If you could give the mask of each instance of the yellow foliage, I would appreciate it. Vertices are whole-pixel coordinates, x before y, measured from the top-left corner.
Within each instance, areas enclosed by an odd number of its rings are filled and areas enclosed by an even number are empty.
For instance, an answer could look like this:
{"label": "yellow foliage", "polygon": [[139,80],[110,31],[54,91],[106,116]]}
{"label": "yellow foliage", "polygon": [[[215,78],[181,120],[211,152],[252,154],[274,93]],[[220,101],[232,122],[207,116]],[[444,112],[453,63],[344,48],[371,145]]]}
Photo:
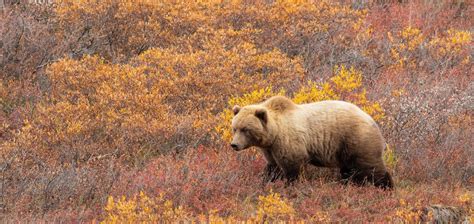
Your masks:
{"label": "yellow foliage", "polygon": [[[103,210],[105,210],[104,219],[101,223],[107,224],[120,223],[164,223],[187,222],[212,223],[216,224],[221,223],[234,223],[239,220],[231,216],[227,217],[222,217],[218,215],[216,210],[210,210],[208,215],[201,214],[197,216],[193,216],[182,207],[173,205],[173,201],[165,200],[163,193],[155,198],[149,198],[145,193],[141,193],[128,199],[125,196],[115,199],[111,196],[108,197],[107,203]],[[283,222],[294,219],[296,212],[290,203],[286,199],[282,198],[280,194],[271,192],[267,195],[258,197],[255,214],[245,220],[240,220],[249,223],[268,223]],[[311,220],[323,222],[329,219],[326,213],[320,212]]]}
{"label": "yellow foliage", "polygon": [[107,224],[124,223],[153,223],[162,222],[169,223],[189,220],[188,213],[180,206],[174,206],[172,202],[163,198],[163,195],[160,195],[156,198],[150,198],[141,191],[140,194],[129,199],[124,196],[116,200],[111,196],[109,196],[105,210],[105,218],[101,223]]}
{"label": "yellow foliage", "polygon": [[208,215],[206,215],[202,214],[197,217],[197,223],[202,223],[221,224],[232,223],[236,223],[238,222],[235,218],[231,216],[227,217],[222,217],[218,215],[216,210],[212,209],[213,210],[210,210]]}
{"label": "yellow foliage", "polygon": [[466,192],[466,193],[459,195],[458,198],[459,202],[464,203],[469,205],[473,203],[473,196],[472,192]]}
{"label": "yellow foliage", "polygon": [[[287,0],[277,1],[271,4],[260,1],[251,2],[238,0],[234,1],[155,1],[147,0],[133,1],[61,0],[56,3],[54,9],[57,14],[63,29],[88,30],[83,21],[87,18],[88,24],[95,29],[91,33],[100,35],[90,36],[90,42],[96,43],[101,56],[106,59],[117,58],[131,61],[122,65],[101,64],[102,69],[93,73],[95,79],[100,77],[100,72],[122,67],[140,73],[144,77],[136,84],[154,87],[153,95],[160,99],[155,105],[163,107],[160,111],[166,111],[159,118],[167,117],[166,125],[172,129],[176,124],[174,119],[189,121],[195,132],[189,134],[208,133],[213,129],[222,134],[224,139],[228,139],[230,135],[227,130],[228,125],[218,124],[215,115],[222,111],[231,96],[238,96],[272,86],[277,89],[292,88],[289,84],[299,85],[304,76],[303,61],[299,56],[289,56],[280,49],[297,49],[303,44],[301,40],[333,32],[339,33],[339,27],[351,27],[357,32],[363,28],[363,22],[367,12],[329,1]],[[149,122],[134,107],[116,108],[105,108],[100,114],[97,107],[88,104],[88,89],[100,88],[104,94],[115,90],[115,84],[105,84],[98,87],[88,86],[91,82],[70,90],[76,92],[82,110],[96,110],[101,119],[105,119],[106,132],[116,127],[118,123],[130,126]],[[76,135],[87,132],[90,126],[86,119],[72,121],[62,128],[67,136]],[[62,62],[64,70],[85,70],[96,65],[86,64],[87,60],[75,61],[70,59],[68,67],[64,61],[53,66],[58,67]],[[305,87],[313,96],[298,96],[304,101],[315,100],[315,86]],[[130,99],[129,92],[118,90],[117,98]],[[346,46],[350,34],[340,33],[341,43]],[[109,27],[102,26],[103,21],[113,20],[113,26]],[[56,69],[50,74],[60,76],[66,74]],[[230,118],[229,111],[221,115],[226,121]],[[325,99],[336,98],[328,91]],[[69,36],[69,32],[59,32],[58,35]],[[331,91],[329,85],[322,85],[326,90]],[[114,51],[99,47],[110,46]],[[75,85],[76,80],[66,80]],[[63,110],[57,113],[71,113]],[[54,82],[52,88],[58,88]],[[44,105],[45,110],[51,109]]]}
{"label": "yellow foliage", "polygon": [[[389,219],[393,221],[394,220],[400,221],[403,223],[420,223],[421,221],[422,210],[420,209],[415,209],[419,207],[420,207],[419,204],[414,205],[414,206],[409,203],[407,203],[404,199],[400,199],[399,203],[400,207],[396,209],[395,216],[393,217],[389,217]],[[430,219],[432,215],[433,214],[428,214],[428,219]]]}
{"label": "yellow foliage", "polygon": [[362,73],[352,67],[348,69],[343,66],[335,67],[334,72],[334,76],[327,82],[320,83],[310,82],[305,86],[301,87],[300,90],[294,93],[293,101],[298,104],[315,102],[325,100],[343,100],[351,102],[359,106],[367,113],[373,117],[377,121],[382,121],[384,117],[384,113],[380,104],[376,102],[372,102],[367,99],[367,94],[365,88],[362,88]]}
{"label": "yellow foliage", "polygon": [[394,66],[398,68],[402,68],[408,66],[412,67],[415,66],[415,61],[413,58],[413,56],[417,50],[421,47],[425,40],[425,38],[420,29],[409,26],[398,32],[396,36],[394,36],[390,33],[388,33],[388,38],[393,47],[390,49],[391,59],[395,62]]}
{"label": "yellow foliage", "polygon": [[388,38],[392,46],[390,50],[390,55],[394,63],[394,67],[399,68],[408,67],[413,68],[420,60],[418,51],[426,46],[428,47],[429,52],[435,59],[450,58],[459,58],[462,64],[466,64],[470,62],[470,55],[462,51],[467,50],[472,42],[472,36],[471,32],[467,31],[451,29],[446,32],[443,37],[436,37],[429,39],[422,34],[421,30],[408,26],[395,35],[388,33]]}
{"label": "yellow foliage", "polygon": [[385,163],[385,165],[389,167],[390,169],[394,169],[396,166],[398,162],[398,158],[393,148],[386,144],[386,148],[383,154],[383,159]]}
{"label": "yellow foliage", "polygon": [[330,222],[330,218],[328,214],[328,212],[319,211],[308,220],[312,223],[328,223]]}
{"label": "yellow foliage", "polygon": [[[440,37],[434,38],[429,42],[429,44],[433,51],[434,57],[456,56],[460,54],[463,49],[467,49],[472,42],[472,36],[471,32],[467,31],[458,30],[450,29],[444,37]],[[466,55],[466,57],[462,60],[469,62],[470,58],[470,55]]]}
{"label": "yellow foliage", "polygon": [[404,41],[404,45],[400,45],[399,47],[402,48],[406,48],[410,51],[412,51],[416,48],[420,46],[420,44],[424,41],[424,37],[420,30],[419,29],[408,26],[408,27],[401,31],[400,36],[401,36],[403,41]]}
{"label": "yellow foliage", "polygon": [[[300,59],[291,59],[279,50],[262,51],[251,43],[242,41],[229,49],[224,48],[222,42],[226,42],[219,32],[205,43],[206,50],[198,50],[192,53],[182,53],[176,50],[150,49],[136,58],[133,63],[142,65],[159,85],[167,103],[176,111],[181,114],[191,114],[195,117],[199,117],[202,112],[214,114],[222,110],[228,96],[236,94],[242,94],[257,88],[263,88],[270,83],[277,87],[287,86],[291,79],[301,79],[304,73]],[[232,32],[228,30],[222,33]]]}
{"label": "yellow foliage", "polygon": [[[346,66],[341,66],[338,72],[336,70],[337,75],[330,79],[335,84],[335,89],[341,92],[349,92],[353,91],[358,88],[361,87],[362,83],[362,75],[360,71],[356,71],[352,66],[349,70],[344,67]],[[338,69],[337,66],[336,69]]]}
{"label": "yellow foliage", "polygon": [[[129,63],[119,64],[106,63],[104,59],[97,56],[87,56],[79,60],[63,59],[49,66],[47,73],[51,81],[51,91],[49,96],[39,104],[31,123],[33,127],[29,133],[21,133],[33,138],[22,137],[25,141],[17,142],[25,148],[35,148],[40,152],[47,152],[52,149],[54,153],[47,158],[56,161],[59,156],[70,152],[58,150],[62,148],[70,148],[84,156],[81,160],[86,160],[93,156],[116,153],[127,162],[139,152],[147,155],[162,151],[158,147],[175,133],[176,128],[186,121],[194,128],[187,133],[189,138],[208,133],[216,126],[215,115],[222,110],[229,96],[242,94],[257,88],[265,88],[269,83],[278,88],[285,86],[303,77],[304,72],[299,58],[290,58],[279,50],[263,51],[250,42],[245,42],[243,31],[225,30],[210,30],[211,35],[203,43],[204,49],[198,49],[185,53],[176,49],[152,48],[133,58]],[[232,42],[231,47],[226,47],[227,42]],[[77,139],[91,140],[86,142]]]}
{"label": "yellow foliage", "polygon": [[[244,41],[252,40],[256,45],[269,49],[275,48],[279,44],[298,47],[303,44],[302,40],[330,32],[339,33],[339,27],[353,27],[356,33],[360,30],[367,12],[363,10],[356,10],[347,5],[339,4],[331,1],[283,0],[267,3],[263,1],[245,1],[241,0],[225,1],[220,0],[202,1],[185,1],[141,0],[137,1],[127,0],[116,1],[110,0],[101,1],[95,0],[58,0],[55,5],[55,11],[58,15],[59,21],[65,31],[58,35],[68,36],[77,31],[79,26],[88,31],[88,26],[92,27],[92,33],[106,34],[92,37],[95,41],[104,42],[114,47],[115,51],[111,52],[105,48],[101,51],[101,55],[107,57],[127,57],[138,54],[152,46],[184,49],[192,51],[200,48],[208,35],[214,32],[201,32],[205,30],[213,30],[226,29],[245,32],[250,31],[256,34]],[[339,37],[346,46],[351,34],[341,33]],[[114,26],[108,27],[102,26],[105,20]],[[87,21],[87,27],[83,21]]]}
{"label": "yellow foliage", "polygon": [[338,97],[329,83],[325,83],[318,85],[319,84],[311,81],[309,81],[307,85],[302,87],[299,91],[294,94],[293,101],[298,104],[305,103],[316,102],[326,100],[330,100],[339,99],[339,95]]}
{"label": "yellow foliage", "polygon": [[468,220],[471,224],[472,223],[474,222],[474,209],[470,209],[469,212],[469,216]]}
{"label": "yellow foliage", "polygon": [[270,192],[267,196],[259,196],[258,200],[256,216],[256,220],[261,223],[274,222],[280,220],[286,220],[290,219],[296,215],[295,211],[293,207],[277,193]]}
{"label": "yellow foliage", "polygon": [[[131,157],[136,151],[146,147],[145,142],[159,138],[164,138],[173,131],[172,121],[173,117],[169,112],[169,107],[162,102],[163,98],[158,85],[150,85],[151,80],[143,71],[143,67],[134,67],[127,65],[114,65],[106,63],[98,57],[85,57],[80,60],[64,59],[51,65],[48,69],[47,73],[51,81],[52,88],[46,100],[38,104],[35,118],[30,122],[33,128],[21,130],[17,143],[28,147],[35,148],[36,152],[48,154],[47,159],[54,163],[60,162],[59,157],[76,152],[81,152],[77,162],[89,159],[88,156],[106,154],[116,150],[125,155],[124,159]],[[63,151],[63,145],[71,152]]]}

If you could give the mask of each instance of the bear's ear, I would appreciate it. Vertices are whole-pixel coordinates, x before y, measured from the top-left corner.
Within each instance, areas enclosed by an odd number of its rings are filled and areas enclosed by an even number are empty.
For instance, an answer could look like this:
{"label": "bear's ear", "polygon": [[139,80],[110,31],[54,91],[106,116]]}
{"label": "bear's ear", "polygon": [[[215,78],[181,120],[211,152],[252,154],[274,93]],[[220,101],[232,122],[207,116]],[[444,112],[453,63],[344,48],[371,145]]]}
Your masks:
{"label": "bear's ear", "polygon": [[240,106],[236,105],[233,107],[233,111],[234,115],[237,115],[239,112],[241,108]]}
{"label": "bear's ear", "polygon": [[262,109],[257,109],[255,112],[255,116],[259,118],[264,124],[266,123],[268,119],[267,110],[264,108],[260,108]]}

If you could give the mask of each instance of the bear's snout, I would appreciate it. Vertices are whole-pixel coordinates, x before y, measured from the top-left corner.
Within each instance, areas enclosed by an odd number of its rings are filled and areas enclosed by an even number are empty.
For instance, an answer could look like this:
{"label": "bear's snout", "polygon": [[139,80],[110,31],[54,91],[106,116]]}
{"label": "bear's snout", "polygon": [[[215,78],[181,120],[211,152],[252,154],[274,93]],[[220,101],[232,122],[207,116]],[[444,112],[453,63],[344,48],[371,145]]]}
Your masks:
{"label": "bear's snout", "polygon": [[237,144],[231,143],[231,147],[234,149],[232,150],[239,151],[239,148]]}

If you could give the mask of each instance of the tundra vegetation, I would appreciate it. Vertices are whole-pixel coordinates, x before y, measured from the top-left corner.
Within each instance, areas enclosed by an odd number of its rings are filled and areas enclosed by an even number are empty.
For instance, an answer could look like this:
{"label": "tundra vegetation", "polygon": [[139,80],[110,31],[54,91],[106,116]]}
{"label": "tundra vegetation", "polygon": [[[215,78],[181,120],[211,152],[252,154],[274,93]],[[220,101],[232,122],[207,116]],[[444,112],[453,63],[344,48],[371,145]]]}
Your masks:
{"label": "tundra vegetation", "polygon": [[[442,1],[325,1],[293,0],[259,1],[59,0],[50,5],[22,4],[6,5],[0,13],[0,219],[23,222],[53,221],[121,223],[125,222],[188,221],[219,223],[237,221],[260,222],[416,222],[432,218],[432,214],[423,214],[424,207],[436,204],[457,207],[473,221],[474,150],[473,125],[474,111],[473,52],[473,3],[464,0]],[[254,149],[235,154],[229,147],[231,106],[256,103],[275,95],[285,95],[300,103],[331,99],[345,100],[357,104],[377,121],[387,142],[384,160],[394,177],[397,188],[393,191],[384,191],[373,187],[345,186],[338,183],[338,170],[308,168],[297,183],[287,188],[282,181],[261,185],[264,158]]]}

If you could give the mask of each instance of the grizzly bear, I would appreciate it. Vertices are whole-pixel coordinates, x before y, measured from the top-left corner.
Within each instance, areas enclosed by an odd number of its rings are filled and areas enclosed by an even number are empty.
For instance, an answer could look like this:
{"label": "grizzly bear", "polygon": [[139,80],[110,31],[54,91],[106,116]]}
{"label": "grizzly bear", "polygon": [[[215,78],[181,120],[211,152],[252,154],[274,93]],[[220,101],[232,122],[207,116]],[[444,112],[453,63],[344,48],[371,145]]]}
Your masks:
{"label": "grizzly bear", "polygon": [[341,101],[324,101],[307,104],[296,104],[286,97],[276,96],[258,104],[241,107],[237,105],[233,108],[234,117],[232,121],[233,140],[230,145],[236,152],[254,146],[260,149],[268,163],[265,169],[265,181],[274,181],[284,176],[289,183],[297,179],[303,165],[308,164],[323,167],[338,167],[344,183],[351,181],[356,184],[370,183],[385,189],[394,187],[393,181],[384,164],[382,157],[382,153],[385,147],[385,141],[376,123],[369,115],[353,104]]}

